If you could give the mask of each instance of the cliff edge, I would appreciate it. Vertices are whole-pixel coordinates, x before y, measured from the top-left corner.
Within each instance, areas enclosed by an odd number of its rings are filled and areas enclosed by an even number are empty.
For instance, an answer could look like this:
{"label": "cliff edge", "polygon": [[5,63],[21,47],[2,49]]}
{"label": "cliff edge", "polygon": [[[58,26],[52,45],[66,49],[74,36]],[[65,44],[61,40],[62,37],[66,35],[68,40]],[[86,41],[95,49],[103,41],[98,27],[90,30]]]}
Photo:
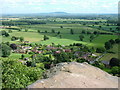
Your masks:
{"label": "cliff edge", "polygon": [[118,77],[113,76],[107,73],[96,67],[90,65],[86,63],[79,63],[75,62],[71,62],[69,63],[62,63],[58,64],[54,67],[50,69],[47,73],[47,77],[49,78],[46,79],[38,80],[34,83],[33,84],[28,86],[27,88],[118,88]]}

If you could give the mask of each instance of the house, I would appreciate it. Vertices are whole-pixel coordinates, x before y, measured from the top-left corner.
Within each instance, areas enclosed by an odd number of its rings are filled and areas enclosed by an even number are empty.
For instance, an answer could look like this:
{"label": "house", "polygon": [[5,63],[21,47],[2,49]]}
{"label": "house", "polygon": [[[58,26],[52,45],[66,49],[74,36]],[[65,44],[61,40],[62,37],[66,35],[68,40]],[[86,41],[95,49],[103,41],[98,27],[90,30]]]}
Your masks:
{"label": "house", "polygon": [[100,62],[102,63],[107,67],[111,67],[109,65],[109,61],[107,61],[104,60]]}
{"label": "house", "polygon": [[60,51],[55,51],[56,54],[60,54],[62,52]]}
{"label": "house", "polygon": [[40,54],[44,51],[37,51],[38,54]]}
{"label": "house", "polygon": [[91,55],[96,57],[98,55],[95,54],[93,54]]}
{"label": "house", "polygon": [[27,41],[24,41],[24,44],[29,44],[31,42]]}

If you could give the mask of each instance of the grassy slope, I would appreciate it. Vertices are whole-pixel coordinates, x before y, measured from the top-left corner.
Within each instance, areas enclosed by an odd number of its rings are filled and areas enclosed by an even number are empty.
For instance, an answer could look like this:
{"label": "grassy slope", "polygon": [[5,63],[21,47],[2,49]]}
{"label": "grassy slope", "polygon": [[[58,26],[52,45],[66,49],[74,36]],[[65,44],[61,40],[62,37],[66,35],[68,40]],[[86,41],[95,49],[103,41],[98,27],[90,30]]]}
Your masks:
{"label": "grassy slope", "polygon": [[[11,36],[15,36],[22,37],[20,36],[24,37],[25,41],[29,41],[34,43],[49,44],[53,43],[54,42],[56,44],[68,45],[72,43],[80,43],[85,44],[90,46],[101,47],[101,46],[103,47],[105,42],[109,40],[110,39],[114,39],[118,37],[115,35],[100,35],[93,40],[94,41],[90,43],[89,38],[91,36],[84,34],[84,38],[85,37],[83,41],[79,41],[79,34],[80,36],[79,32],[83,31],[81,30],[93,31],[97,29],[89,28],[88,30],[88,27],[82,26],[79,24],[75,25],[77,24],[70,24],[71,25],[67,24],[64,24],[64,26],[67,26],[71,27],[76,28],[78,29],[73,29],[76,34],[72,35],[70,33],[70,29],[66,29],[66,27],[65,27],[61,29],[60,26],[62,24],[56,24],[57,28],[57,29],[54,30],[57,31],[55,30],[61,31],[61,34],[62,38],[61,40],[59,36],[60,35],[56,36],[58,34],[48,33],[37,33],[37,30],[31,29],[28,30],[28,32],[24,32],[24,30],[23,30],[20,32],[19,32],[15,30],[14,29],[12,33],[10,33],[10,37],[4,37],[2,38],[4,42],[10,41],[12,43],[20,43],[16,41],[11,41]],[[46,25],[34,25],[34,27],[40,27],[40,30],[43,26],[45,28],[44,29],[48,31],[51,32],[51,29],[47,29]],[[49,36],[50,39],[45,41],[41,41],[43,40],[43,35],[45,35]],[[48,28],[52,27],[52,25],[54,26],[53,24],[49,24],[51,25],[48,25]]]}
{"label": "grassy slope", "polygon": [[[12,53],[9,57],[9,58],[14,59],[20,59],[22,54],[16,53]],[[24,54],[25,57],[30,57],[30,55],[28,54]]]}
{"label": "grassy slope", "polygon": [[114,57],[117,58],[118,58],[118,56],[120,53],[119,51],[118,53],[118,48],[119,50],[117,43],[116,46],[115,44],[111,50],[110,48],[110,51],[114,51],[115,53],[116,54],[110,53],[105,54],[105,56],[104,56],[99,60],[103,60],[107,61]]}

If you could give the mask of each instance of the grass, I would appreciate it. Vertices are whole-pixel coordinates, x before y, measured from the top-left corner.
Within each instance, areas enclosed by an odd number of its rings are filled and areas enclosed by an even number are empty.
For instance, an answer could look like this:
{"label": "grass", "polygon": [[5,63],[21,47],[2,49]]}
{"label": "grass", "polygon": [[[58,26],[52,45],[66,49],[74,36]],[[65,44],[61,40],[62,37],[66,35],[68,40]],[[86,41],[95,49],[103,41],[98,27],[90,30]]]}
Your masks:
{"label": "grass", "polygon": [[[3,37],[2,40],[3,42],[7,42],[9,41],[11,43],[21,43],[18,41],[11,41],[11,37],[13,36],[20,37],[24,37],[25,42],[26,41],[29,41],[33,43],[48,44],[54,43],[56,44],[67,45],[75,43],[80,43],[84,44],[88,46],[100,47],[104,47],[104,43],[109,40],[111,39],[115,39],[119,37],[116,35],[100,35],[97,37],[91,42],[90,41],[89,42],[90,38],[89,39],[90,35],[84,34],[81,35],[84,35],[85,39],[84,37],[83,41],[81,41],[79,40],[79,36],[80,34],[78,33],[71,35],[70,33],[70,29],[69,31],[68,29],[69,33],[65,33],[66,31],[67,29],[62,30],[65,31],[64,33],[61,33],[60,34],[62,37],[62,39],[60,39],[60,36],[55,33],[40,33],[36,32],[36,30],[31,29],[30,28],[28,32],[22,31],[18,32],[20,31],[13,30],[13,31],[14,32],[10,33],[10,37]],[[43,41],[43,35],[47,35],[49,38],[49,40]]]}
{"label": "grass", "polygon": [[94,39],[93,42],[95,44],[99,47],[102,47],[100,46],[104,47],[104,43],[109,40],[111,39],[115,39],[119,37],[116,35],[100,35]]}
{"label": "grass", "polygon": [[119,49],[118,45],[117,44],[112,47],[114,48],[112,48],[108,51],[112,51],[116,53],[107,53],[99,60],[103,61],[101,60],[108,61],[112,58],[118,58],[118,56],[120,53],[118,49]]}
{"label": "grass", "polygon": [[[18,53],[12,53],[9,57],[9,58],[14,59],[20,59],[22,54]],[[30,55],[28,54],[24,54],[25,58],[30,57]]]}
{"label": "grass", "polygon": [[17,41],[11,41],[11,39],[12,36],[20,37],[24,37],[25,42],[26,41],[35,42],[41,41],[43,39],[43,35],[38,34],[40,33],[32,32],[24,32],[12,31],[14,32],[10,33],[10,37],[2,37],[2,41],[5,42],[6,42],[10,41],[12,43],[17,43]]}

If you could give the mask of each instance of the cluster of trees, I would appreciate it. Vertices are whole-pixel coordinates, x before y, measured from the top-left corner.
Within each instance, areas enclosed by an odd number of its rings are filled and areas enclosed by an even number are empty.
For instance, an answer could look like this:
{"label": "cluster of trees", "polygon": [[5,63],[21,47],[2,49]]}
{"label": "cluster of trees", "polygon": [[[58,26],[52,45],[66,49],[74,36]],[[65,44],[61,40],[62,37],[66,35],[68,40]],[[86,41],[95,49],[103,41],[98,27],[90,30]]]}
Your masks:
{"label": "cluster of trees", "polygon": [[84,37],[85,36],[81,35],[79,37],[80,41],[83,41]]}
{"label": "cluster of trees", "polygon": [[44,35],[43,39],[46,40],[50,39],[49,38],[48,36]]}
{"label": "cluster of trees", "polygon": [[106,42],[105,43],[104,48],[105,46],[106,50],[108,50],[113,47],[114,44],[116,43],[116,44],[120,43],[120,39],[118,38],[114,40],[112,39]]}
{"label": "cluster of trees", "polygon": [[[111,58],[108,65],[107,66],[105,64],[101,63],[101,61],[95,61],[95,63],[93,64],[91,64],[95,66],[100,68],[105,71],[107,72],[114,75],[114,76],[117,76],[120,77],[120,59],[117,58]],[[108,66],[109,65],[109,66]]]}
{"label": "cluster of trees", "polygon": [[3,20],[2,25],[11,26],[22,25],[26,25],[39,24],[46,24],[46,22],[42,22],[37,20],[16,20],[12,21],[4,21]]}
{"label": "cluster of trees", "polygon": [[7,57],[11,54],[11,50],[10,46],[4,43],[2,43],[1,45],[0,43],[1,53],[2,58],[3,57]]}
{"label": "cluster of trees", "polygon": [[17,28],[10,27],[5,29],[13,30],[16,30],[21,31],[21,28]]}
{"label": "cluster of trees", "polygon": [[17,45],[13,43],[11,44],[8,42],[4,43],[1,43],[0,45],[1,51],[1,55],[2,57],[6,57],[10,56],[11,52],[11,50],[13,50],[17,49]]}
{"label": "cluster of trees", "polygon": [[18,39],[22,42],[24,41],[24,37],[20,37],[12,36],[11,39],[11,41],[19,40]]}
{"label": "cluster of trees", "polygon": [[9,33],[8,33],[4,30],[2,30],[1,33],[1,35],[6,37],[10,36]]}
{"label": "cluster of trees", "polygon": [[5,88],[26,88],[26,87],[34,82],[39,79],[43,77],[42,76],[43,70],[37,67],[32,68],[30,67],[26,67],[28,66],[24,65],[20,62],[17,61],[19,60],[15,60],[7,58],[0,58],[1,61],[2,59],[2,86],[3,90]]}

